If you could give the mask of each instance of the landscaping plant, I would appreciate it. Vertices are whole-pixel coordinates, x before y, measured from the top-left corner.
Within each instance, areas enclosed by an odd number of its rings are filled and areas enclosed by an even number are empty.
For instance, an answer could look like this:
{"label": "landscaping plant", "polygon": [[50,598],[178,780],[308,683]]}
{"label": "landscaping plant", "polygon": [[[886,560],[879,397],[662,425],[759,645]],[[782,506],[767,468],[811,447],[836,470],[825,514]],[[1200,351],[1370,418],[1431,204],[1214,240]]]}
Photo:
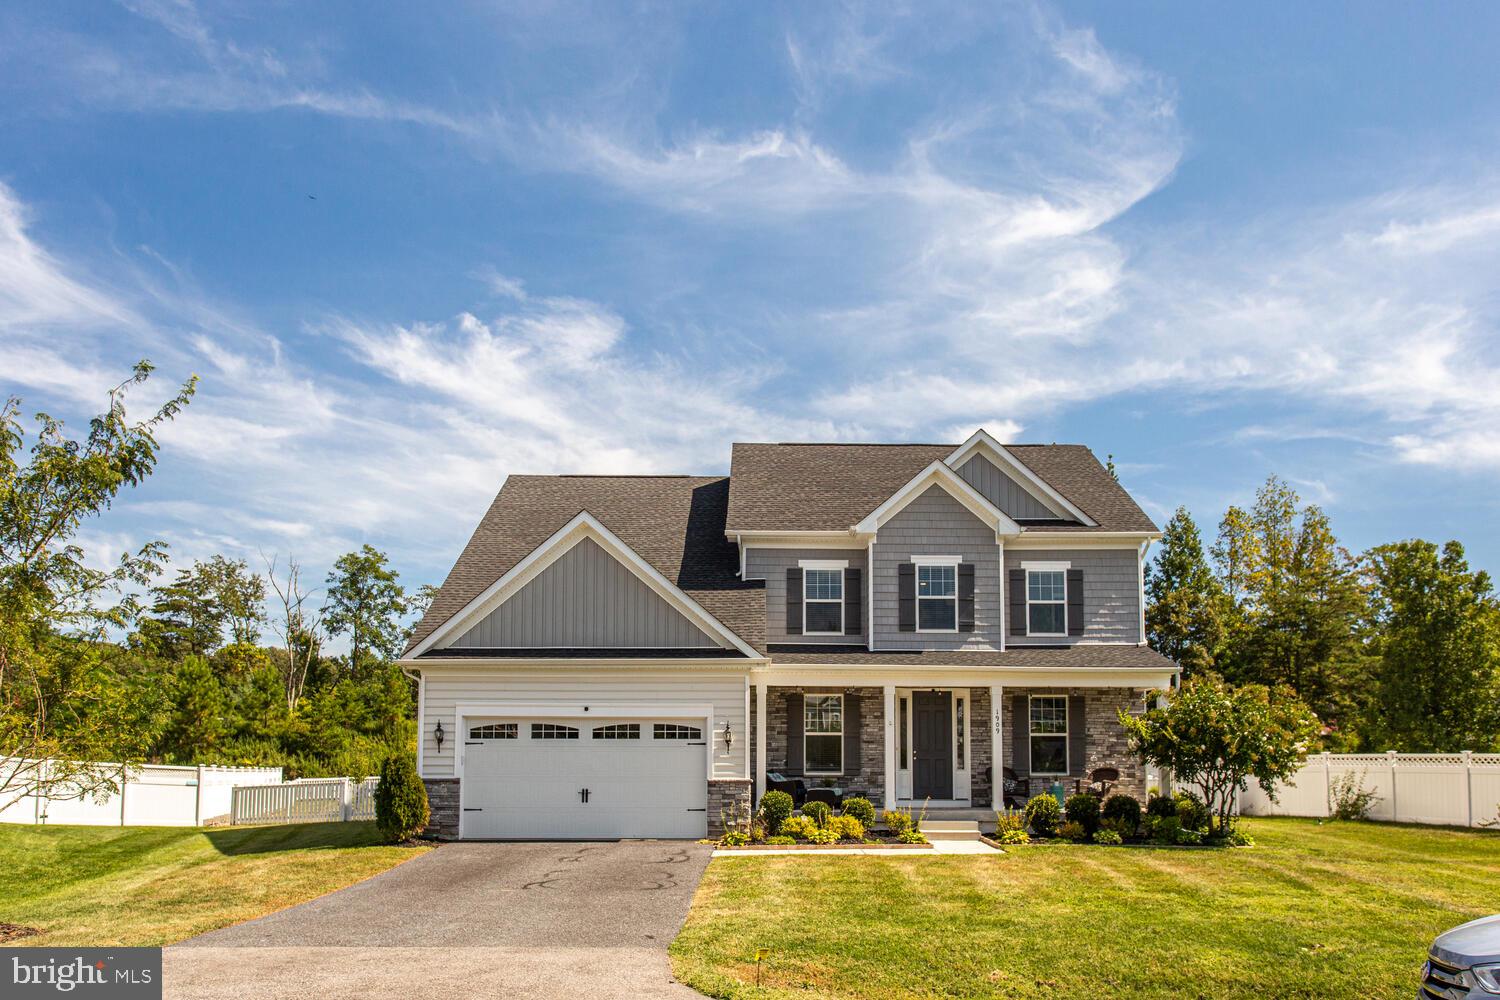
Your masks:
{"label": "landscaping plant", "polygon": [[831,830],[838,839],[860,842],[864,840],[865,830],[864,824],[854,816],[845,814],[833,817],[829,821],[827,829]]}
{"label": "landscaping plant", "polygon": [[781,833],[782,825],[792,815],[794,808],[792,796],[784,791],[772,790],[763,795],[760,805],[760,816],[768,836],[775,836]]}
{"label": "landscaping plant", "polygon": [[1031,841],[1026,831],[1025,819],[1019,811],[1001,810],[996,812],[996,826],[994,839],[1001,844],[1017,845],[1027,844]]}
{"label": "landscaping plant", "polygon": [[1123,844],[1123,839],[1119,833],[1115,830],[1107,828],[1100,828],[1093,836],[1093,842],[1100,845],[1113,846]]}
{"label": "landscaping plant", "polygon": [[883,821],[891,835],[899,840],[903,834],[915,828],[915,822],[910,812],[906,810],[896,809],[888,809],[883,812]]}
{"label": "landscaping plant", "polygon": [[1127,838],[1135,836],[1140,825],[1142,810],[1139,801],[1129,794],[1115,793],[1106,798],[1101,807],[1101,824],[1105,821],[1113,821],[1122,835]]}
{"label": "landscaping plant", "polygon": [[794,815],[786,819],[781,826],[781,834],[800,840],[806,840],[817,828],[816,824],[809,817],[801,815]]}
{"label": "landscaping plant", "polygon": [[1055,835],[1061,819],[1061,809],[1053,796],[1047,793],[1041,793],[1031,798],[1026,805],[1024,814],[1027,825],[1034,834],[1043,837],[1050,837]]}
{"label": "landscaping plant", "polygon": [[1057,836],[1065,840],[1076,843],[1084,843],[1090,839],[1090,835],[1082,823],[1074,821],[1066,821],[1057,827]]}
{"label": "landscaping plant", "polygon": [[377,827],[387,840],[394,843],[410,840],[425,829],[430,819],[430,810],[425,786],[417,774],[414,757],[401,753],[389,756],[382,765],[379,782],[374,795]]}
{"label": "landscaping plant", "polygon": [[805,803],[802,809],[802,814],[812,820],[817,827],[821,828],[826,827],[832,812],[831,807],[826,803],[819,801]]}
{"label": "landscaping plant", "polygon": [[[1210,831],[1211,825],[1210,813],[1202,800],[1189,791],[1181,790],[1176,793],[1175,798],[1178,819],[1184,829],[1206,832]],[[1228,828],[1221,825],[1220,830]]]}
{"label": "landscaping plant", "polygon": [[1177,813],[1177,802],[1172,796],[1154,795],[1149,798],[1146,812],[1149,817],[1175,817]]}
{"label": "landscaping plant", "polygon": [[844,815],[856,818],[866,829],[875,825],[876,815],[874,805],[865,797],[852,797],[844,800],[841,810]]}
{"label": "landscaping plant", "polygon": [[1369,813],[1374,804],[1380,797],[1375,791],[1363,787],[1363,774],[1346,771],[1331,782],[1330,791],[1334,818],[1349,821],[1362,821],[1369,819]]}
{"label": "landscaping plant", "polygon": [[1098,797],[1090,793],[1080,793],[1067,798],[1065,806],[1065,814],[1068,821],[1080,824],[1090,835],[1098,829],[1100,818],[1100,803]]}

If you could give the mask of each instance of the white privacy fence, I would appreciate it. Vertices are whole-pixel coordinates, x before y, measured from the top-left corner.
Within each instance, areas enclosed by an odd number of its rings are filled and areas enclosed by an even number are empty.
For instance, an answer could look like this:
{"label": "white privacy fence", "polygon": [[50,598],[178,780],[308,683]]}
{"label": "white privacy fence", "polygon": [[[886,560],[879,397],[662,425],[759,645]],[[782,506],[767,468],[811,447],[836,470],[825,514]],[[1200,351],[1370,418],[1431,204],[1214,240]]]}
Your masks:
{"label": "white privacy fence", "polygon": [[1377,795],[1369,814],[1373,820],[1464,826],[1474,826],[1495,821],[1500,810],[1500,754],[1394,754],[1353,755],[1320,754],[1309,759],[1293,780],[1278,787],[1278,801],[1273,803],[1254,782],[1240,797],[1240,812],[1246,815],[1332,816],[1334,788],[1342,776],[1351,775],[1363,788]]}
{"label": "white privacy fence", "polygon": [[277,784],[239,787],[234,790],[231,817],[234,824],[279,824],[370,820],[375,818],[374,794],[379,778],[369,778],[358,781],[346,778],[313,779]]}
{"label": "white privacy fence", "polygon": [[[116,763],[91,764],[92,770],[109,774],[117,786],[114,791],[94,796],[69,783],[46,783],[44,774],[31,773],[32,780],[11,790],[0,789],[0,814],[0,822],[18,823],[123,826],[196,826],[228,820],[235,786],[282,781],[282,768],[148,765],[126,766]],[[46,788],[46,795],[29,792],[11,801],[14,792],[26,787],[34,789],[39,785]],[[53,765],[43,763],[37,766],[44,769]]]}

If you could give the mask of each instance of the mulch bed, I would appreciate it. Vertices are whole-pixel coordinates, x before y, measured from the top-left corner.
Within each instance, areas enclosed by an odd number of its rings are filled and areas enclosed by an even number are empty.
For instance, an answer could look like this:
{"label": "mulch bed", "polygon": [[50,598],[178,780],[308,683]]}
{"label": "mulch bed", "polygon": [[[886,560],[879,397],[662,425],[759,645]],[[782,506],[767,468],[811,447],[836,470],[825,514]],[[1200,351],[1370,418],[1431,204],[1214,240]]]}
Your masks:
{"label": "mulch bed", "polygon": [[717,850],[750,852],[767,851],[827,850],[838,849],[901,850],[932,850],[931,843],[911,844],[892,841],[878,841],[873,843],[840,842],[825,845],[806,843],[800,843],[789,845],[751,844],[738,847],[719,846]]}
{"label": "mulch bed", "polygon": [[5,943],[40,934],[40,929],[12,923],[0,922],[0,943]]}

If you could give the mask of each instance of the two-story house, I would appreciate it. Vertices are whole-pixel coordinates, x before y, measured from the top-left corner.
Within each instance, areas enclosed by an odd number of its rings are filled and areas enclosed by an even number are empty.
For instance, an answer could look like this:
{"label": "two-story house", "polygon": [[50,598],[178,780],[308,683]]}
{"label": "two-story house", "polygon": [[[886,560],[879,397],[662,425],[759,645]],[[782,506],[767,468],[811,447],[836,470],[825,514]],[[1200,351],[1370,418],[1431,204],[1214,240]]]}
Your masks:
{"label": "two-story house", "polygon": [[729,476],[509,476],[417,629],[401,664],[420,678],[418,755],[438,835],[467,838],[701,837],[732,809],[751,806],[771,783],[823,785],[865,794],[879,807],[925,803],[930,811],[992,809],[1008,776],[1040,790],[1060,782],[1070,792],[1100,767],[1117,768],[1121,790],[1144,793],[1144,769],[1127,751],[1118,711],[1139,711],[1151,692],[1169,687],[1177,667],[1144,645],[1143,561],[1158,529],[1087,448],[1075,445],[1001,445],[982,430],[960,445],[736,444]]}

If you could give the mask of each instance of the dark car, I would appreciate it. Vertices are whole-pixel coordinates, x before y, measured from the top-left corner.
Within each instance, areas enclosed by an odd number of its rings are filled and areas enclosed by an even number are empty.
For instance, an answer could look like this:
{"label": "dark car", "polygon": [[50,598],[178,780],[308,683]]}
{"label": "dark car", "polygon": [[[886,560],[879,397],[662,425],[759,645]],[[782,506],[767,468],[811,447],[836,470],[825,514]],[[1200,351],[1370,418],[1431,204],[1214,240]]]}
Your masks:
{"label": "dark car", "polygon": [[1419,1000],[1494,1000],[1500,996],[1500,914],[1474,920],[1445,932],[1434,941],[1423,969],[1422,985],[1417,994]]}

